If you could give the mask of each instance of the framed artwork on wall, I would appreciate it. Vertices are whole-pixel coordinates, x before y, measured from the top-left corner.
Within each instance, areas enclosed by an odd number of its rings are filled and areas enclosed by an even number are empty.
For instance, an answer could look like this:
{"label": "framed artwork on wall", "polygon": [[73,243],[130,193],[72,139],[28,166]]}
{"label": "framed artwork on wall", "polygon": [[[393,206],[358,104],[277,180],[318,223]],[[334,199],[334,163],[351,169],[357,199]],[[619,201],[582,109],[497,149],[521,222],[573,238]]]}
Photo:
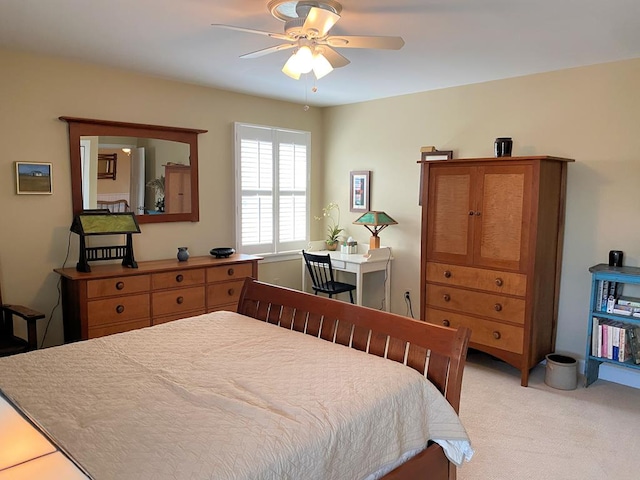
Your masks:
{"label": "framed artwork on wall", "polygon": [[350,212],[366,212],[370,210],[370,183],[371,171],[352,171],[350,174]]}
{"label": "framed artwork on wall", "polygon": [[52,163],[15,162],[16,170],[16,194],[52,194]]}

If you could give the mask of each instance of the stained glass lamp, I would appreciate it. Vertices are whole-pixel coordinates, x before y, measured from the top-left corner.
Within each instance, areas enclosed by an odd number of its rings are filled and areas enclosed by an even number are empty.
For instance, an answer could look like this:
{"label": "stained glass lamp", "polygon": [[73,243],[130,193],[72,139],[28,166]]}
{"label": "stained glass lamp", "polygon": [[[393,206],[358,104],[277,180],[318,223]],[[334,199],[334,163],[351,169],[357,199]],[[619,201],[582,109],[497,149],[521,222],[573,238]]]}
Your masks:
{"label": "stained glass lamp", "polygon": [[[80,256],[76,269],[81,272],[91,272],[88,261],[123,259],[122,265],[132,268],[138,267],[133,255],[132,234],[141,232],[135,216],[132,212],[113,213],[107,210],[86,210],[74,217],[70,230],[80,236]],[[116,235],[119,234],[126,234],[126,245],[98,247],[86,247],[85,237],[97,235]]]}
{"label": "stained glass lamp", "polygon": [[378,235],[380,231],[390,225],[393,225],[398,223],[386,213],[381,211],[369,211],[353,222],[353,224],[365,226],[372,234],[370,241],[370,249],[375,249],[380,248],[380,239]]}

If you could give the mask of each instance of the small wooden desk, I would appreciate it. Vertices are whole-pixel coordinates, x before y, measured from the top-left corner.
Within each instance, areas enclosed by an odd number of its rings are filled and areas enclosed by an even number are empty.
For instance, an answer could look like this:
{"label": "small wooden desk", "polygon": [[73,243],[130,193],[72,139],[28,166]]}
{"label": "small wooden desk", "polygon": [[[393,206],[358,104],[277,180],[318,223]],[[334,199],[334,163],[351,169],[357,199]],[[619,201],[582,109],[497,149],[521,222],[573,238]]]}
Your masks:
{"label": "small wooden desk", "polygon": [[[334,270],[354,273],[356,277],[356,304],[363,305],[363,295],[364,275],[371,272],[385,271],[384,292],[385,297],[384,308],[385,311],[390,311],[391,269],[391,262],[393,259],[390,247],[383,247],[379,249],[370,250],[365,254],[360,253],[354,254],[345,254],[338,251],[311,251],[310,253],[326,255],[324,254],[329,254],[331,258],[331,263]],[[304,260],[302,262],[302,290],[307,292],[308,274]]]}

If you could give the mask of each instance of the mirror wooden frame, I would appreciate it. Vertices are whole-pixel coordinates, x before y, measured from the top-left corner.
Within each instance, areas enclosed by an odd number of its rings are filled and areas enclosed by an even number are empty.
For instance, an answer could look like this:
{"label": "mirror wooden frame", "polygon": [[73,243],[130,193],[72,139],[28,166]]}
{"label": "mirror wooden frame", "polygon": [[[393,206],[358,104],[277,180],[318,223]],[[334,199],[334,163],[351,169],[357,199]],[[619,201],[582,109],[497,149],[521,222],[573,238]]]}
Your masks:
{"label": "mirror wooden frame", "polygon": [[188,221],[195,222],[199,221],[198,161],[198,146],[197,142],[198,134],[206,133],[207,130],[162,126],[62,116],[58,118],[68,123],[71,170],[72,198],[73,214],[76,215],[82,212],[83,208],[81,160],[80,155],[80,140],[82,136],[118,136],[159,139],[179,142],[188,144],[190,148],[191,182],[191,213],[165,213],[154,215],[139,215],[135,217],[140,224]]}

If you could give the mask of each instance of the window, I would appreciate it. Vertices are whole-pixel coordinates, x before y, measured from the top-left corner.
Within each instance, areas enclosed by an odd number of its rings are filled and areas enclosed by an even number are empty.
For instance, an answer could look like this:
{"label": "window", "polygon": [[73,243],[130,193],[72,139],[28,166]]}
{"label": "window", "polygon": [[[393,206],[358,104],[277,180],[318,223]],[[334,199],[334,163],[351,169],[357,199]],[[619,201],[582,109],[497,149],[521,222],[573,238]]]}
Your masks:
{"label": "window", "polygon": [[309,200],[308,189],[310,166],[310,133],[306,132],[235,123],[236,196],[236,227],[237,249],[241,253],[264,254],[272,254],[304,249],[308,241],[309,219]]}

